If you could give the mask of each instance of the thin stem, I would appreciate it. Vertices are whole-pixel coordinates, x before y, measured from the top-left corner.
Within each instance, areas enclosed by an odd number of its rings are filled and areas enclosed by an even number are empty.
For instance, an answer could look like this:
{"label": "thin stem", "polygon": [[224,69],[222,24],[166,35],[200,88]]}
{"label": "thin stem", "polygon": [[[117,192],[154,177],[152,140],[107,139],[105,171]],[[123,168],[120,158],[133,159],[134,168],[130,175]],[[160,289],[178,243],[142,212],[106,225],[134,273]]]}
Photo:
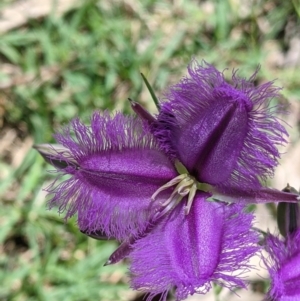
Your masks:
{"label": "thin stem", "polygon": [[143,74],[144,73],[141,73],[142,79],[143,77],[144,82],[146,85],[148,89],[155,104],[158,110],[160,110],[160,107],[159,102],[154,92],[154,91],[146,78]]}

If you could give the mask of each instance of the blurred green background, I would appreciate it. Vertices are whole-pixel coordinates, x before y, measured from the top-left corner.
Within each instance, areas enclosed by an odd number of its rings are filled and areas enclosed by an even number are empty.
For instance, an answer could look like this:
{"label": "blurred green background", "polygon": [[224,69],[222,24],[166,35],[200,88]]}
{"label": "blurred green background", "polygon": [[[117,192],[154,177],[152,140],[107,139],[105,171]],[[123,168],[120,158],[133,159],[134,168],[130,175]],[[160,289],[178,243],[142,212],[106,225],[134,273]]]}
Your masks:
{"label": "blurred green background", "polygon": [[53,168],[44,162],[41,156],[31,148],[34,143],[53,143],[52,133],[75,116],[80,116],[86,123],[94,110],[119,110],[129,113],[128,96],[141,103],[155,114],[155,108],[140,76],[140,72],[144,73],[154,88],[158,97],[171,84],[176,82],[186,71],[186,67],[192,57],[203,59],[219,68],[240,68],[240,74],[249,77],[259,64],[263,65],[257,83],[278,78],[277,85],[284,87],[282,101],[296,101],[300,94],[300,1],[258,0],[247,1],[237,0],[186,1],[88,0],[42,0],[2,0],[0,4],[0,233],[0,300],[62,300],[66,301],[89,300],[137,300],[141,295],[129,290],[125,263],[101,268],[116,246],[116,242],[101,242],[86,237],[76,229],[76,217],[65,224],[55,210],[46,210],[46,193],[42,190],[50,184],[54,177],[49,171]]}

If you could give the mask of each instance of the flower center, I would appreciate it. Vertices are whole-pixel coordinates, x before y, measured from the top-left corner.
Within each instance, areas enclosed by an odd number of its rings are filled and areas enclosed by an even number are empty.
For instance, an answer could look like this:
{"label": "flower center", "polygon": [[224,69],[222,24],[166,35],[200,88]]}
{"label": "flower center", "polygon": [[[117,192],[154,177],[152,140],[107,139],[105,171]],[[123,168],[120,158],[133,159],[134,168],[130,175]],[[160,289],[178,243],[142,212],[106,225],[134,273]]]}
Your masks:
{"label": "flower center", "polygon": [[209,190],[210,185],[197,182],[195,178],[187,173],[184,173],[174,178],[161,187],[152,195],[151,199],[155,201],[155,199],[159,193],[171,187],[176,185],[171,195],[166,201],[161,204],[164,209],[159,213],[159,217],[163,215],[172,209],[176,207],[176,206],[184,197],[188,195],[187,203],[184,209],[186,216],[190,211],[191,207],[197,190],[205,191]]}

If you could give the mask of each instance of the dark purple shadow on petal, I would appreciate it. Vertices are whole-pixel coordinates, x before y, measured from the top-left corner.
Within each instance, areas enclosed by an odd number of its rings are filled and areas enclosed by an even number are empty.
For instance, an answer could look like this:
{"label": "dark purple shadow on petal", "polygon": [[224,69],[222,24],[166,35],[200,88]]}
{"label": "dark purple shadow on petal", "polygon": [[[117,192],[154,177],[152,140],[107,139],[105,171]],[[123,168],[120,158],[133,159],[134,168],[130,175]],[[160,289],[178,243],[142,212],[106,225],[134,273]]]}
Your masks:
{"label": "dark purple shadow on petal", "polygon": [[199,181],[215,185],[226,181],[230,176],[236,164],[239,155],[242,148],[247,129],[247,112],[240,110],[237,104],[227,103],[220,107],[220,103],[215,103],[198,115],[196,119],[191,120],[189,124],[183,129],[174,138],[180,150],[180,159],[187,168]]}

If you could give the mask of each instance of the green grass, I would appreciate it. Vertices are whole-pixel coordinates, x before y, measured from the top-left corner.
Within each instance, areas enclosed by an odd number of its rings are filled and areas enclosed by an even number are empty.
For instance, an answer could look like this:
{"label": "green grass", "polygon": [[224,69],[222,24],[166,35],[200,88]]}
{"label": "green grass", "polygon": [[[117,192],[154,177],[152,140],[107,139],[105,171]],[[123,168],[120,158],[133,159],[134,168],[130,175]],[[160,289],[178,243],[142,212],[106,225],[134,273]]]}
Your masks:
{"label": "green grass", "polygon": [[[174,83],[185,73],[186,66],[192,57],[214,64],[219,68],[241,68],[241,74],[250,77],[259,63],[263,65],[257,82],[279,78],[277,84],[285,87],[284,96],[288,99],[296,99],[299,94],[300,69],[294,64],[285,64],[284,59],[289,49],[291,40],[299,29],[299,1],[253,1],[253,5],[248,7],[247,2],[223,1],[170,1],[101,1],[87,0],[61,17],[51,14],[44,18],[30,20],[24,26],[5,33],[0,38],[0,83],[8,86],[0,90],[0,122],[3,130],[0,135],[0,148],[4,141],[5,132],[15,136],[0,155],[0,300],[71,300],[127,300],[131,298],[126,276],[126,265],[122,264],[101,268],[117,243],[95,241],[81,234],[76,227],[76,218],[65,224],[55,211],[46,211],[46,201],[44,189],[55,176],[47,171],[53,169],[29,146],[33,143],[54,143],[52,133],[76,115],[87,122],[93,110],[119,110],[130,113],[127,97],[137,100],[155,113],[155,107],[139,73],[144,73],[159,97],[169,84]],[[0,7],[2,9],[14,1],[5,1]]]}

